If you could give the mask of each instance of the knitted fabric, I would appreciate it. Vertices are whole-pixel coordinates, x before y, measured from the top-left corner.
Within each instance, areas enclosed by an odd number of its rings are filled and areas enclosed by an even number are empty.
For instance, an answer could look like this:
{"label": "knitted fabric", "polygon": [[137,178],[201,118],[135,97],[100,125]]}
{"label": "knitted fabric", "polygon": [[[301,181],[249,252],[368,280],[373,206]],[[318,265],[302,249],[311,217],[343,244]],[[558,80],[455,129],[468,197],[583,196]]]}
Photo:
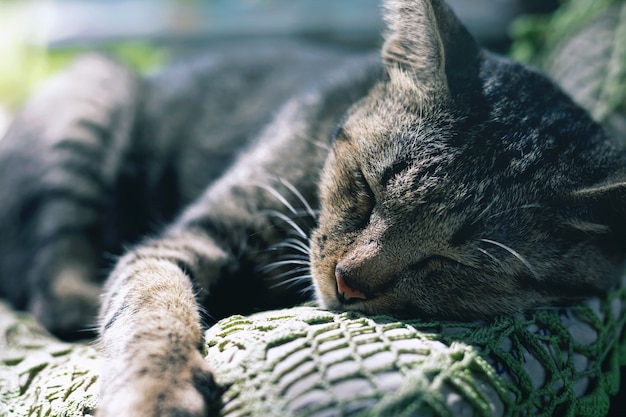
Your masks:
{"label": "knitted fabric", "polygon": [[217,372],[218,381],[228,388],[223,397],[225,416],[335,416],[348,415],[371,416],[403,416],[426,415],[449,416],[479,415],[486,416],[549,416],[557,414],[568,416],[604,416],[608,410],[609,396],[616,393],[619,385],[619,366],[626,361],[626,347],[622,333],[625,320],[626,293],[622,288],[603,300],[592,300],[574,308],[538,310],[520,317],[499,317],[492,322],[456,323],[451,322],[397,321],[387,317],[367,317],[354,313],[338,314],[307,307],[261,313],[250,317],[234,316],[222,321],[207,332],[207,359]]}
{"label": "knitted fabric", "polygon": [[97,351],[88,345],[63,343],[51,337],[30,315],[11,311],[6,304],[0,302],[0,417],[38,417],[42,416],[55,417],[77,417],[92,414],[98,400],[100,361]]}
{"label": "knitted fabric", "polygon": [[[601,300],[594,299],[570,308],[537,310],[518,317],[499,317],[491,322],[454,323],[413,320],[400,322],[386,316],[368,317],[355,313],[334,313],[307,306],[261,313],[247,317],[232,316],[221,321],[206,332],[206,359],[214,369],[217,381],[225,390],[222,399],[222,416],[471,416],[548,416],[556,414],[568,416],[604,416],[609,408],[609,396],[616,394],[619,384],[619,366],[626,364],[626,341],[622,332],[626,319],[626,290],[622,287]],[[27,315],[11,313],[5,306],[0,309],[0,416],[80,416],[92,413],[98,398],[100,362],[96,351],[87,345],[62,343],[49,336]]]}

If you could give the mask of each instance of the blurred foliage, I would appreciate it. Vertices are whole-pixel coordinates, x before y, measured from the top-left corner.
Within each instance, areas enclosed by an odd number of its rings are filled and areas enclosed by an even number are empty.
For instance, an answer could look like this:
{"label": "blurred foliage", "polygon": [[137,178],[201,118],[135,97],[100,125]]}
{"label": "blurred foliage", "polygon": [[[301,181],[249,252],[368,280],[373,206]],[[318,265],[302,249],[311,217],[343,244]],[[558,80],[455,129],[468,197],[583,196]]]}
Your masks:
{"label": "blurred foliage", "polygon": [[[95,45],[80,47],[47,49],[44,45],[37,45],[27,40],[26,34],[27,22],[12,18],[11,13],[21,4],[29,3],[24,0],[0,0],[0,104],[12,109],[19,105],[23,100],[41,81],[65,66],[79,54],[87,50],[93,50]],[[613,4],[622,3],[626,0],[560,0],[562,7],[554,14],[525,15],[517,18],[509,31],[514,42],[509,53],[516,59],[537,64],[541,57],[541,51],[548,50],[559,42],[564,36],[597,16]],[[103,45],[97,45],[97,49],[116,56],[141,71],[148,71],[167,61],[167,50],[148,42],[134,41]],[[207,0],[167,0],[172,2],[189,3],[200,3]],[[245,0],[252,2],[261,2],[269,0]]]}
{"label": "blurred foliage", "polygon": [[[565,82],[569,93],[576,101],[590,112],[594,119],[606,124],[611,131],[622,132],[626,121],[626,0],[562,0],[562,6],[551,16],[525,16],[517,19],[511,27],[513,41],[511,55],[515,58],[529,63],[552,74],[560,82]],[[586,40],[575,43],[575,48],[587,48],[579,51],[566,46],[573,36],[579,36]],[[592,44],[601,41],[602,45]]]}
{"label": "blurred foliage", "polygon": [[622,3],[626,0],[561,0],[561,7],[551,15],[526,15],[518,17],[511,26],[510,32],[513,42],[510,54],[514,59],[539,65],[542,58],[541,51],[552,50],[563,38],[587,24],[613,5]]}
{"label": "blurred foliage", "polygon": [[44,47],[21,43],[17,43],[11,48],[0,49],[0,102],[10,109],[15,109],[35,88],[42,81],[66,66],[79,55],[87,51],[100,51],[113,56],[142,72],[147,72],[157,67],[167,60],[167,53],[164,49],[145,42],[134,41],[109,44],[96,47],[75,47],[48,49]]}
{"label": "blurred foliage", "polygon": [[22,0],[0,0],[0,108],[14,110],[36,87],[39,83],[67,65],[78,55],[88,50],[99,50],[116,57],[141,71],[147,71],[166,61],[167,54],[163,49],[146,42],[137,41],[85,46],[47,48],[45,44],[33,40],[33,21],[26,6],[34,3]]}

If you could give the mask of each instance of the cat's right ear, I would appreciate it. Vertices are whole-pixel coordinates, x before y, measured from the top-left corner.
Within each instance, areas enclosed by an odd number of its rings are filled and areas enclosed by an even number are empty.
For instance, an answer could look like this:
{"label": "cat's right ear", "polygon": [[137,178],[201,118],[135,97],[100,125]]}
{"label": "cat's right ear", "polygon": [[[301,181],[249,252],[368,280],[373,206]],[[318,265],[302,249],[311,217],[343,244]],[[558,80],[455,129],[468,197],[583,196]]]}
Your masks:
{"label": "cat's right ear", "polygon": [[467,89],[473,82],[478,80],[478,63],[481,52],[477,43],[443,0],[386,0],[384,4],[387,29],[382,55],[385,66],[392,81],[412,82],[414,87],[426,94],[434,90]]}

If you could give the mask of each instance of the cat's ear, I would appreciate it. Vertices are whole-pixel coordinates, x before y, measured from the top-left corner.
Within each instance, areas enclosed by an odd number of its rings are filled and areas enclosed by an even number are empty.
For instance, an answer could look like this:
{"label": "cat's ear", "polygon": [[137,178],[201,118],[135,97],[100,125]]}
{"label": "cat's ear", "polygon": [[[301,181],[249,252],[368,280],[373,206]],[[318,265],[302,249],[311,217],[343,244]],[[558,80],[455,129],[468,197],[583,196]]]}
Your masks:
{"label": "cat's ear", "polygon": [[387,0],[384,4],[385,11],[384,17],[388,27],[382,52],[382,57],[390,77],[409,77],[417,88],[425,92],[443,88],[467,88],[469,83],[478,79],[478,62],[481,51],[477,43],[443,0]]}
{"label": "cat's ear", "polygon": [[571,199],[570,204],[576,207],[594,223],[606,226],[613,232],[617,233],[624,234],[623,239],[626,243],[626,168],[620,172],[613,174],[606,180],[596,184],[577,190],[570,195]]}

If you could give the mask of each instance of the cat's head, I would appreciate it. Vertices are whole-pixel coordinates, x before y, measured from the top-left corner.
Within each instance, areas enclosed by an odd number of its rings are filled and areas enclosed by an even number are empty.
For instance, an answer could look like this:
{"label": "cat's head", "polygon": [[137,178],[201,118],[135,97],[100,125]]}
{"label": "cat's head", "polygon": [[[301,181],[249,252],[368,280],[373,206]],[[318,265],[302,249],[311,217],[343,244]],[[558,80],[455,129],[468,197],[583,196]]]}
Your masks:
{"label": "cat's head", "polygon": [[621,274],[626,251],[626,156],[615,148],[600,127],[545,77],[516,63],[483,52],[445,4],[438,0],[392,0],[385,2],[388,31],[382,53],[386,77],[350,109],[337,134],[320,180],[321,209],[318,228],[312,235],[311,264],[317,298],[326,308],[355,309],[371,313],[466,318],[485,316],[584,297],[610,288]]}

